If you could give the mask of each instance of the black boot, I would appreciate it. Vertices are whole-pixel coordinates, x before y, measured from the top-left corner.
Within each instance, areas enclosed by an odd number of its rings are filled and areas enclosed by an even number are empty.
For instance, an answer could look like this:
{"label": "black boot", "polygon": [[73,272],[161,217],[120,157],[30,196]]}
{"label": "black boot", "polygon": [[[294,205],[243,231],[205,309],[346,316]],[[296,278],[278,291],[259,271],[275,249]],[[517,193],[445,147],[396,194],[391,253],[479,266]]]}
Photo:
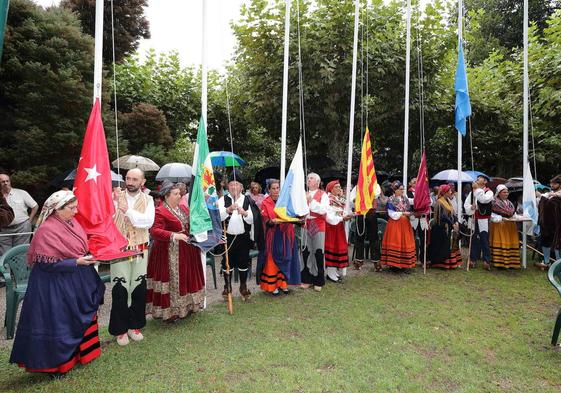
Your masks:
{"label": "black boot", "polygon": [[242,297],[243,300],[245,301],[250,299],[251,293],[249,289],[247,288],[247,284],[248,270],[242,271],[244,270],[239,270],[240,284],[240,293]]}
{"label": "black boot", "polygon": [[224,271],[223,270],[224,285],[224,289],[222,293],[222,296],[224,300],[227,300],[228,298],[228,294],[231,293],[231,274]]}
{"label": "black boot", "polygon": [[108,329],[110,334],[116,336],[127,333],[129,326],[129,319],[130,317],[128,305],[128,295],[127,291],[121,282],[126,282],[124,278],[120,277],[116,277],[113,279],[114,285],[112,291],[112,304]]}

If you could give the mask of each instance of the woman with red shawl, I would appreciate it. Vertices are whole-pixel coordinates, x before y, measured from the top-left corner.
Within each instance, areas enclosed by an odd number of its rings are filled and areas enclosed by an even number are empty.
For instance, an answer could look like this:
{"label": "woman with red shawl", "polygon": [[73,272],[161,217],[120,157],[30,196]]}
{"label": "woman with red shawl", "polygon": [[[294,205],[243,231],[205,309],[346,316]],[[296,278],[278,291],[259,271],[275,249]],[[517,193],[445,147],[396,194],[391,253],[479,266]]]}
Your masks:
{"label": "woman with red shawl", "polygon": [[330,209],[327,215],[327,220],[325,240],[325,262],[328,280],[337,283],[346,275],[346,270],[349,265],[348,248],[348,243],[345,228],[345,222],[351,219],[353,215],[344,215],[345,204],[345,200],[339,180],[335,180],[328,183],[326,187],[330,203]]}
{"label": "woman with red shawl", "polygon": [[265,231],[265,251],[261,252],[258,259],[257,276],[261,289],[275,296],[281,295],[281,291],[285,294],[289,294],[288,285],[298,285],[301,283],[299,254],[298,251],[298,244],[295,237],[294,224],[280,221],[274,211],[275,205],[279,196],[280,188],[280,182],[275,179],[269,181],[268,190],[269,196],[264,199],[261,205],[261,214]]}
{"label": "woman with red shawl", "polygon": [[181,196],[179,187],[175,184],[169,182],[162,185],[161,191],[164,201],[155,211],[155,221],[150,231],[153,242],[149,256],[147,271],[147,297],[146,312],[155,318],[171,322],[184,317],[202,308],[204,300],[204,275],[201,260],[200,250],[194,246],[187,243],[189,231],[189,212],[187,208],[180,205]]}
{"label": "woman with red shawl", "polygon": [[28,263],[32,268],[10,359],[10,363],[15,363],[29,372],[49,373],[53,378],[59,378],[69,371],[77,364],[86,364],[100,356],[101,352],[98,334],[97,313],[99,305],[103,299],[105,287],[93,266],[96,261],[88,253],[87,237],[83,229],[74,217],[77,212],[77,199],[71,191],[57,191],[46,200],[37,223],[39,227],[34,236],[27,254]]}

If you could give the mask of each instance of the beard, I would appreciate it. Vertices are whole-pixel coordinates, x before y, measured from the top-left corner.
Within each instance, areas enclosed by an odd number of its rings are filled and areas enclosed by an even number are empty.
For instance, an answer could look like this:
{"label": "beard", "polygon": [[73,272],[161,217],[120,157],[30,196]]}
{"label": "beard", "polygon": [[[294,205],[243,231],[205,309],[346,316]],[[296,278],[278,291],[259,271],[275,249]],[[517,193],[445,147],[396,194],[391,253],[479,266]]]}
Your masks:
{"label": "beard", "polygon": [[129,193],[135,193],[139,191],[140,190],[140,186],[126,185],[126,188]]}

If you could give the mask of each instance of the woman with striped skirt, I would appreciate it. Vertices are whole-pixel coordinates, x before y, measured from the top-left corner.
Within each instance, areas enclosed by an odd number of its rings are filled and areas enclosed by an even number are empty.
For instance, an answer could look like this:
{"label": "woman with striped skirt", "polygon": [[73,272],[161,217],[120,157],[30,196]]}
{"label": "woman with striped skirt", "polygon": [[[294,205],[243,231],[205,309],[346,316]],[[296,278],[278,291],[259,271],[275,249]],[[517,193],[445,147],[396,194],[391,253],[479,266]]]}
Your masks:
{"label": "woman with striped skirt", "polygon": [[493,212],[491,220],[490,239],[491,259],[495,267],[503,268],[507,269],[512,268],[516,269],[520,268],[520,253],[519,238],[516,223],[512,221],[505,221],[504,218],[510,218],[514,216],[515,210],[513,203],[508,198],[509,192],[506,186],[501,184],[497,187],[492,207]]}
{"label": "woman with striped skirt", "polygon": [[330,203],[330,209],[327,215],[327,220],[325,240],[325,255],[326,275],[328,280],[336,283],[341,282],[342,278],[346,276],[346,270],[349,265],[348,246],[348,242],[345,227],[345,222],[351,219],[353,215],[347,215],[344,213],[345,205],[345,200],[339,180],[335,180],[328,183],[326,187]]}
{"label": "woman with striped skirt", "polygon": [[384,234],[382,242],[382,247],[381,264],[384,266],[390,266],[391,269],[403,270],[415,268],[416,264],[416,248],[411,225],[409,220],[411,207],[408,199],[404,194],[404,187],[400,182],[396,182],[396,187],[395,194],[388,199],[387,208],[389,219]]}
{"label": "woman with striped skirt", "polygon": [[462,259],[459,246],[459,228],[453,206],[450,199],[453,195],[451,186],[446,184],[439,187],[438,198],[435,204],[434,213],[434,220],[431,225],[430,234],[430,241],[428,253],[431,267],[446,269],[454,269],[458,267],[462,264]]}

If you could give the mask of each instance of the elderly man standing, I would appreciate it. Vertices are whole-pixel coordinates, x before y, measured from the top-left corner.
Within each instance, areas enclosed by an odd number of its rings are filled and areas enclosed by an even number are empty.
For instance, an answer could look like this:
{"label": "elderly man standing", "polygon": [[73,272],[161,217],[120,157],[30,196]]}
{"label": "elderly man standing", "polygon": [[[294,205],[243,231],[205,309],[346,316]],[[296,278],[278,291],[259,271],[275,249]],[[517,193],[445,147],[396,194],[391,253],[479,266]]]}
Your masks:
{"label": "elderly man standing", "polygon": [[142,170],[136,168],[128,171],[125,180],[126,190],[120,192],[117,198],[118,208],[114,217],[115,224],[119,230],[128,241],[128,249],[138,251],[140,255],[110,265],[111,279],[114,284],[112,291],[112,306],[109,324],[109,333],[117,337],[117,343],[122,346],[129,344],[129,337],[134,341],[142,340],[143,336],[140,330],[145,326],[147,255],[149,236],[149,230],[154,223],[155,213],[153,198],[142,191],[145,181],[145,176]]}
{"label": "elderly man standing", "polygon": [[491,256],[489,242],[489,222],[492,212],[492,203],[494,199],[494,194],[486,185],[488,180],[483,176],[478,176],[476,181],[472,185],[472,191],[467,197],[464,203],[464,208],[471,221],[470,227],[474,230],[471,249],[469,257],[469,261],[470,267],[474,267],[477,260],[481,256],[483,260],[483,268],[490,271],[490,264]]}
{"label": "elderly man standing", "polygon": [[38,205],[34,199],[25,191],[20,189],[12,188],[10,177],[4,173],[0,173],[0,188],[7,203],[13,210],[14,216],[13,220],[7,226],[0,228],[0,255],[2,255],[11,248],[17,245],[29,243],[30,239],[30,233],[32,230],[32,222],[38,210]]}
{"label": "elderly man standing", "polygon": [[302,255],[301,287],[305,289],[313,286],[314,290],[319,292],[325,284],[325,260],[324,255],[326,223],[326,217],[330,207],[329,197],[325,192],[319,189],[321,178],[315,173],[310,173],[307,178],[308,193],[307,197],[310,213],[306,220],[302,236],[302,243],[304,247]]}

